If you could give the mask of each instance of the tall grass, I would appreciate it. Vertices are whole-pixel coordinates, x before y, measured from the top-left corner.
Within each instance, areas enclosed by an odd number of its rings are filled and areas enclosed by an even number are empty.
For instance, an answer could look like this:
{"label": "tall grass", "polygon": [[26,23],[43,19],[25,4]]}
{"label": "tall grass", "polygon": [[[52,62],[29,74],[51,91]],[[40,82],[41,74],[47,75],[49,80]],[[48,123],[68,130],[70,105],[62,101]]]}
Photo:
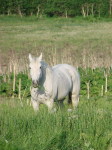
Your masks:
{"label": "tall grass", "polygon": [[112,123],[112,118],[111,120],[112,115],[111,111],[112,107],[111,102],[102,99],[99,101],[82,100],[79,105],[78,109],[74,112],[67,112],[66,107],[62,110],[58,110],[58,113],[48,114],[46,107],[42,106],[39,113],[34,113],[31,107],[26,105],[25,101],[23,108],[16,99],[12,100],[8,100],[4,103],[0,105],[0,149],[5,150],[35,150],[91,150],[111,150],[112,146],[112,133],[111,129]]}

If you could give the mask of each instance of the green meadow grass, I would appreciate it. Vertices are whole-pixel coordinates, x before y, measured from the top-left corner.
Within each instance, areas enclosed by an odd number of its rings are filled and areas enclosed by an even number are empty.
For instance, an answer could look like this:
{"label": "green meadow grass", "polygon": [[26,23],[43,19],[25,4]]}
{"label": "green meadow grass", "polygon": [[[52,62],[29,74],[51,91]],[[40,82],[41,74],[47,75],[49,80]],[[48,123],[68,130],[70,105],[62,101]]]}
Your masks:
{"label": "green meadow grass", "polygon": [[112,48],[112,29],[111,31],[112,24],[112,20],[106,19],[101,19],[101,20],[93,18],[86,19],[78,17],[74,18],[42,18],[38,19],[38,18],[34,16],[30,17],[8,16],[0,16],[0,64],[8,66],[8,61],[15,58],[15,61],[17,61],[16,56],[21,59],[28,58],[28,53],[31,53],[35,55],[39,55],[42,52],[45,60],[51,65],[59,63],[69,63],[76,66],[83,67],[85,66],[84,63],[89,67],[95,67],[93,66],[102,67],[109,67],[112,63],[112,58],[111,60],[112,54],[111,50]]}
{"label": "green meadow grass", "polygon": [[48,113],[47,109],[43,104],[38,113],[34,113],[32,107],[26,104],[25,100],[23,101],[23,105],[20,105],[20,101],[16,99],[7,100],[5,99],[1,101],[0,106],[0,149],[3,150],[112,150],[112,101],[107,100],[104,98],[96,100],[91,100],[82,99],[79,104],[78,109],[73,112],[67,112],[67,107],[61,110],[59,110],[55,113]]}
{"label": "green meadow grass", "polygon": [[112,37],[112,29],[111,31],[112,22],[107,20],[94,20],[96,19],[91,20],[79,18],[67,18],[69,19],[61,18],[43,18],[39,19],[33,16],[31,17],[24,17],[22,18],[18,16],[0,16],[0,51],[5,52],[3,51],[7,52],[11,50],[18,52],[25,51],[32,51],[41,50],[45,51],[50,49],[51,50],[55,48],[60,49],[66,48],[80,51],[84,49],[96,51],[100,50],[105,51],[109,51],[107,50],[111,47]]}

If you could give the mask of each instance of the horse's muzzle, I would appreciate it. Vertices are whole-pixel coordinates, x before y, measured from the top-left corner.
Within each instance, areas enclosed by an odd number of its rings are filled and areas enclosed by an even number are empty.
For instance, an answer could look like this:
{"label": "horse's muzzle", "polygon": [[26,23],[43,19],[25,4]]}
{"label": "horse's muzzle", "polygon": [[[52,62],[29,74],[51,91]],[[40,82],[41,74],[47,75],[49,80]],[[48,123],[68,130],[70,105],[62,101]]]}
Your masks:
{"label": "horse's muzzle", "polygon": [[32,81],[32,86],[35,88],[39,86],[38,83],[38,81],[34,82],[36,81]]}

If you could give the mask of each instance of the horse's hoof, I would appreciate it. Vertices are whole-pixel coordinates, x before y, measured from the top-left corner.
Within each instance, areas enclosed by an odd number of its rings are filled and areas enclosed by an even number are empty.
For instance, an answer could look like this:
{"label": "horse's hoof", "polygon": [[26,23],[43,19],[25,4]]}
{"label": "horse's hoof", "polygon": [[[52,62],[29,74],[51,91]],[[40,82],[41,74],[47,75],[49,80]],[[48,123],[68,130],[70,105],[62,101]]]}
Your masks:
{"label": "horse's hoof", "polygon": [[72,112],[73,110],[72,109],[68,109],[68,112]]}
{"label": "horse's hoof", "polygon": [[58,110],[55,108],[49,111],[50,113],[54,113]]}

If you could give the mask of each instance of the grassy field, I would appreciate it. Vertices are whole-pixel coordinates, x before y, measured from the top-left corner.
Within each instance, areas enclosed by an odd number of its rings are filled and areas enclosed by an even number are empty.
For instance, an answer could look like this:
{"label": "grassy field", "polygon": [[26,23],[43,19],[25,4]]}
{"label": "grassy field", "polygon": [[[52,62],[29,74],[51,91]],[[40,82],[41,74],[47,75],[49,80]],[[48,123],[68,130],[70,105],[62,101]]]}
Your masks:
{"label": "grassy field", "polygon": [[[5,16],[0,16],[0,96],[0,150],[112,150],[112,83],[112,44],[112,21],[108,19],[101,19],[101,20],[93,18],[86,19],[78,18],[67,18],[69,19],[61,18],[43,18],[39,19],[33,16],[31,17]],[[73,112],[67,112],[67,106],[53,114],[48,113],[47,108],[42,105],[40,109],[39,113],[34,113],[33,109],[27,102],[29,99],[30,80],[27,73],[28,65],[28,54],[29,52],[35,55],[39,55],[43,51],[44,59],[51,65],[58,63],[68,63],[80,68],[79,69],[81,76],[81,85],[80,102],[78,108]],[[18,93],[18,86],[20,77],[22,81],[21,90],[22,98],[22,103],[17,99]],[[13,82],[14,68],[16,68],[16,77],[15,90],[13,93]],[[90,99],[87,101],[87,83],[90,83]],[[107,92],[105,92],[106,76],[107,74]],[[23,73],[18,74],[19,71],[23,71]],[[14,93],[15,98],[11,98]],[[103,96],[102,93],[102,85],[103,87]],[[91,66],[91,69],[87,68]]]}
{"label": "grassy field", "polygon": [[80,103],[78,109],[74,112],[67,112],[66,107],[64,110],[60,110],[56,113],[52,114],[49,114],[46,107],[42,106],[39,113],[34,113],[32,108],[24,101],[22,106],[17,99],[10,99],[12,100],[7,99],[5,102],[1,101],[0,104],[0,149],[3,150],[112,150],[112,110],[112,102],[105,99],[93,100],[89,100],[83,99]]}
{"label": "grassy field", "polygon": [[111,21],[107,22],[106,21],[90,22],[86,20],[76,19],[53,18],[51,19],[47,18],[38,20],[36,17],[27,18],[13,17],[4,17],[0,16],[0,23],[1,43],[1,48],[3,48],[3,50],[7,51],[10,49],[17,51],[21,51],[25,49],[31,50],[35,50],[37,48],[47,47],[50,48],[56,47],[57,48],[62,48],[68,44],[69,45],[76,47],[80,50],[83,48],[91,48],[91,50],[95,50],[95,45],[97,48],[96,50],[103,48],[100,50],[106,50],[105,48],[111,44],[112,40],[112,34],[111,27],[112,23]]}
{"label": "grassy field", "polygon": [[99,21],[95,20],[86,20],[78,18],[67,18],[69,19],[61,18],[51,18],[53,19],[47,18],[37,19],[36,17],[24,18],[26,17],[21,18],[17,16],[10,16],[8,17],[0,16],[0,36],[1,34],[0,43],[0,53],[1,51],[0,61],[4,65],[8,65],[2,60],[6,60],[13,56],[14,54],[18,56],[18,58],[24,57],[28,57],[28,53],[31,52],[36,55],[38,53],[43,52],[44,57],[49,64],[64,63],[70,63],[76,66],[86,67],[103,67],[101,66],[109,67],[112,63],[112,50],[111,52],[112,46],[112,29],[111,31],[112,22],[107,20],[107,21],[103,20]]}

